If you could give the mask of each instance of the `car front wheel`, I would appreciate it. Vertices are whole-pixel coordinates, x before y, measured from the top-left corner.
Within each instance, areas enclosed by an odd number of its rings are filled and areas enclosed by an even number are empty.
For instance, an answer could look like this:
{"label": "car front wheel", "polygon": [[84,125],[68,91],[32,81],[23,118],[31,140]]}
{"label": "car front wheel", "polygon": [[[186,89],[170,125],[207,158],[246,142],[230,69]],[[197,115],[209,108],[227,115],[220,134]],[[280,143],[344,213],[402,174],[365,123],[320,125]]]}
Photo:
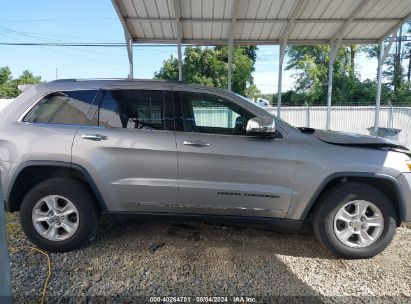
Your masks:
{"label": "car front wheel", "polygon": [[374,256],[384,250],[391,241],[395,233],[397,225],[395,209],[388,197],[382,191],[368,184],[353,182],[349,182],[336,186],[326,193],[319,203],[314,214],[314,230],[318,238],[331,252],[340,257],[349,258],[369,258]]}

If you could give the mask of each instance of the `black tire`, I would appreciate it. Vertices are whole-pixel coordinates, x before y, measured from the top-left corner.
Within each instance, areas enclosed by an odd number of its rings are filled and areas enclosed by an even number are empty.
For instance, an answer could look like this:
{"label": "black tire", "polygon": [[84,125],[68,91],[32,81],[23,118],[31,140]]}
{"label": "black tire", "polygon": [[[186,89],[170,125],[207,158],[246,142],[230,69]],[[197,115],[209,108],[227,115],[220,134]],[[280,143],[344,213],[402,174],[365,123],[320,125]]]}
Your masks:
{"label": "black tire", "polygon": [[[349,182],[347,183],[339,184],[328,191],[319,201],[314,213],[313,222],[313,226],[315,234],[322,244],[332,252],[336,256],[349,259],[359,259],[370,258],[376,255],[385,249],[389,244],[393,238],[397,227],[397,217],[395,208],[389,198],[380,190],[370,185],[357,182]],[[384,227],[381,234],[375,242],[368,246],[360,248],[350,247],[342,243],[337,237],[334,231],[334,218],[338,210],[345,204],[354,200],[365,200],[373,203],[379,208],[384,218]]]}
{"label": "black tire", "polygon": [[[44,250],[51,252],[67,252],[78,248],[94,238],[99,218],[99,214],[96,202],[86,185],[72,178],[53,178],[42,182],[31,189],[23,199],[20,210],[20,219],[23,230],[32,243]],[[34,227],[32,219],[32,213],[36,203],[48,195],[60,195],[65,197],[71,201],[78,210],[79,220],[77,231],[68,239],[60,241],[54,241],[44,238]]]}

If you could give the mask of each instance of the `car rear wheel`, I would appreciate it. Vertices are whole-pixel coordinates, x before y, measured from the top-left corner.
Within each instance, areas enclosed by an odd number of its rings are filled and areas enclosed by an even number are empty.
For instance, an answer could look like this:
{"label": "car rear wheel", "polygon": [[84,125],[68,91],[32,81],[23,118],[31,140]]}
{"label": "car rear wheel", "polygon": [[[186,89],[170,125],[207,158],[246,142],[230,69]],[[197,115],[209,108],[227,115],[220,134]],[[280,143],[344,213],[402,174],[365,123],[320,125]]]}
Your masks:
{"label": "car rear wheel", "polygon": [[391,241],[395,233],[397,225],[395,209],[388,197],[380,190],[368,184],[353,182],[340,184],[329,190],[321,200],[315,211],[313,224],[315,233],[320,241],[334,254],[340,257],[349,258],[369,258],[374,256],[384,250]]}
{"label": "car rear wheel", "polygon": [[23,230],[31,241],[38,247],[51,252],[63,252],[72,250],[77,248],[84,244],[89,240],[94,237],[98,221],[98,211],[95,200],[86,186],[82,183],[76,180],[69,178],[53,178],[40,183],[30,190],[23,200],[20,210],[20,218]]}

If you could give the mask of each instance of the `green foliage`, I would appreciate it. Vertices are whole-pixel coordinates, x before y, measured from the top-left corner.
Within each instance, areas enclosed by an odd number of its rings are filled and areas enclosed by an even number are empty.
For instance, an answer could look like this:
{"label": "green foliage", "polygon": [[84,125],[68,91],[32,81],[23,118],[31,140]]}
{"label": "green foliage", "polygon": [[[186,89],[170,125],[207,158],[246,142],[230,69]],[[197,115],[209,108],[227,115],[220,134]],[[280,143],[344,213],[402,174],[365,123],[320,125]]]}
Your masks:
{"label": "green foliage", "polygon": [[264,99],[269,101],[271,106],[275,105],[277,101],[277,94],[261,94],[261,96],[260,97]]}
{"label": "green foliage", "polygon": [[[301,105],[306,102],[310,105],[325,105],[327,100],[328,80],[329,46],[324,45],[318,46],[291,46],[287,49],[287,53],[290,58],[286,69],[297,71],[294,75],[296,79],[295,90],[283,93],[282,98],[283,104],[294,105]],[[374,58],[379,56],[380,50],[378,46],[367,46],[360,48],[352,45],[340,47],[339,51],[334,64],[333,86],[332,99],[333,105],[354,104],[374,104],[376,96],[376,81],[367,80],[361,82],[355,70],[355,60],[356,54],[360,51],[365,52],[368,58]],[[401,65],[395,66],[394,61],[396,56],[392,55],[386,62],[387,67],[384,74],[389,80],[388,84],[383,84],[382,89],[381,101],[386,103],[390,101],[394,104],[401,104],[410,103],[411,99],[411,94],[408,84],[401,80],[403,75]]]}
{"label": "green foliage", "polygon": [[[283,105],[287,105],[296,106],[304,105],[307,101],[307,97],[305,93],[297,93],[297,92],[293,90],[289,90],[287,91],[282,93],[281,99]],[[273,94],[273,105],[276,106],[277,104],[277,94]]]}
{"label": "green foliage", "polygon": [[28,70],[23,71],[23,72],[17,79],[13,79],[11,71],[9,67],[2,67],[0,70],[0,98],[11,97],[16,97],[22,92],[18,89],[18,85],[27,84],[36,84],[41,82],[41,77],[32,75],[34,74]]}
{"label": "green foliage", "polygon": [[[183,72],[183,81],[187,83],[191,83],[223,88],[227,88],[228,54],[228,48],[223,46],[212,48],[190,47],[185,48],[182,68]],[[234,47],[233,52],[232,89],[235,93],[250,97],[246,94],[259,94],[253,86],[253,80],[252,73],[254,70],[254,64],[256,57],[256,52],[257,48],[253,45],[248,47]],[[154,78],[168,80],[178,80],[178,60],[172,56],[163,62],[163,65],[159,71],[155,73]]]}
{"label": "green foliage", "polygon": [[0,98],[5,97],[11,97],[15,94],[13,92],[13,88],[11,85],[12,79],[12,75],[11,71],[9,67],[3,67],[1,68],[0,69]]}
{"label": "green foliage", "polygon": [[[325,104],[327,98],[328,78],[329,48],[326,44],[317,46],[289,46],[286,53],[290,57],[286,70],[296,70],[296,82],[295,89],[297,96],[289,91],[284,100],[288,99],[293,104],[302,100],[311,105]],[[337,57],[334,64],[333,89],[333,104],[342,104],[348,101],[355,102],[359,102],[355,92],[358,88],[359,82],[355,74],[355,64],[354,60],[357,49],[352,46],[350,47],[340,47]]]}
{"label": "green foliage", "polygon": [[[327,100],[328,82],[329,45],[318,45],[316,46],[289,46],[287,50],[288,64],[286,69],[294,71],[295,83],[293,90],[282,93],[282,104],[287,105],[325,105]],[[361,81],[356,69],[356,58],[360,52],[366,53],[368,58],[377,59],[381,49],[376,45],[361,46],[353,45],[343,45],[339,49],[333,68],[333,84],[332,101],[333,105],[362,105],[366,104],[374,105],[376,96],[376,79]],[[407,42],[411,39],[411,22],[404,27],[401,43],[396,41],[392,50],[385,63],[383,71],[384,81],[382,88],[381,101],[384,105],[390,102],[395,105],[411,105],[411,43]],[[183,81],[187,83],[194,83],[223,88],[227,88],[227,81],[228,51],[225,45],[212,48],[189,47],[185,49],[183,64]],[[262,97],[276,105],[277,99],[277,94],[268,94],[262,95],[254,83],[252,75],[256,58],[257,46],[249,46],[247,47],[235,47],[233,51],[233,64],[232,87],[233,91],[250,98]],[[170,56],[163,64],[160,70],[154,74],[156,79],[178,80],[178,62],[176,58]]]}
{"label": "green foliage", "polygon": [[252,84],[248,86],[245,91],[245,96],[246,96],[251,99],[255,99],[261,97],[263,98],[261,92],[255,84]]}
{"label": "green foliage", "polygon": [[[393,45],[391,52],[388,56],[384,64],[383,75],[383,80],[387,78],[388,82],[383,87],[382,96],[382,100],[389,101],[393,104],[402,105],[411,105],[411,84],[410,80],[411,76],[411,43],[407,42],[411,37],[411,22],[408,22],[404,27],[399,30],[397,37]],[[364,46],[362,49],[366,54],[368,58],[378,59],[380,52],[380,45],[371,45],[369,46]]]}
{"label": "green foliage", "polygon": [[3,85],[8,82],[12,79],[12,75],[11,71],[9,67],[3,67],[1,68],[0,69],[0,85]]}

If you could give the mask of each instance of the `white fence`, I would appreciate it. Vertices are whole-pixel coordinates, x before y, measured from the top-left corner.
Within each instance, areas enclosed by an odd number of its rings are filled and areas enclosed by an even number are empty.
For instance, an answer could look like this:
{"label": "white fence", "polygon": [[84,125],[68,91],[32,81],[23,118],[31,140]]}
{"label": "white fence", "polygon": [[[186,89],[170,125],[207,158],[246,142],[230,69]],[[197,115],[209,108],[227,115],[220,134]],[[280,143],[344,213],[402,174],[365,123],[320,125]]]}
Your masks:
{"label": "white fence", "polygon": [[[338,131],[342,131],[361,134],[369,134],[368,128],[373,127],[374,123],[375,107],[371,106],[333,106],[331,110],[331,122],[330,129]],[[325,129],[327,108],[324,106],[316,106],[310,107],[302,106],[300,107],[282,107],[281,112],[281,118],[294,126],[303,127],[309,127],[321,129]],[[411,107],[385,107],[380,107],[379,126],[400,129],[399,141],[406,145],[411,146]],[[269,107],[265,109],[271,113],[276,114],[276,107]]]}

